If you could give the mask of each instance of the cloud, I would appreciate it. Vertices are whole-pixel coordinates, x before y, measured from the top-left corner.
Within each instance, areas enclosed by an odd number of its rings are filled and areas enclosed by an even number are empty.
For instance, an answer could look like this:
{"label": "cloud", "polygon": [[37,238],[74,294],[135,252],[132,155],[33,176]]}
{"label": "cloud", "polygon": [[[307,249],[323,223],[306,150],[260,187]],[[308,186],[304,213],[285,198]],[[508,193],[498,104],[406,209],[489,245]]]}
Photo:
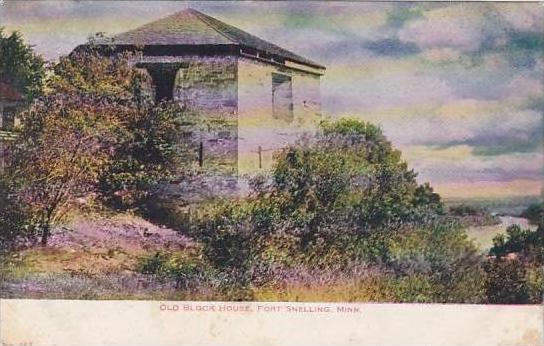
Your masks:
{"label": "cloud", "polygon": [[420,52],[419,48],[416,44],[403,42],[398,39],[387,38],[382,40],[370,41],[364,45],[365,47],[375,54],[379,55],[396,57],[401,56],[416,54]]}
{"label": "cloud", "polygon": [[543,173],[544,155],[540,153],[525,153],[503,154],[492,157],[479,157],[474,155],[472,147],[467,145],[459,145],[445,148],[440,148],[424,146],[411,146],[404,149],[403,156],[419,174],[419,181],[430,181],[437,183],[488,181],[500,182],[524,179],[531,180],[541,179]]}
{"label": "cloud", "polygon": [[[400,129],[393,134],[398,140],[404,138],[404,143],[408,143],[442,147],[465,145],[471,146],[474,150],[473,155],[499,155],[504,153],[531,152],[541,150],[544,137],[544,121],[543,116],[540,112],[530,109],[518,110],[514,108],[510,109],[500,102],[484,102],[472,100],[454,102],[440,107],[430,114],[405,121],[402,134]],[[412,127],[407,123],[412,122]]]}
{"label": "cloud", "polygon": [[495,3],[496,10],[499,14],[508,24],[513,30],[525,31],[544,32],[544,9],[541,3],[537,4],[538,3]]}
{"label": "cloud", "polygon": [[34,2],[8,1],[0,9],[0,21],[8,30],[19,29],[37,51],[52,59],[69,52],[93,33],[102,31],[113,34],[128,30],[190,6],[325,65],[327,69],[321,83],[323,112],[331,116],[352,115],[379,124],[391,140],[405,152],[409,163],[427,180],[451,188],[444,188],[447,194],[455,192],[455,188],[476,182],[482,186],[488,181],[497,182],[490,189],[498,190],[503,181],[505,189],[533,189],[543,174],[544,54],[544,6],[538,3],[414,3],[322,2],[196,2],[38,1]]}
{"label": "cloud", "polygon": [[394,7],[388,12],[387,21],[387,26],[394,28],[399,28],[403,27],[406,23],[423,17],[423,11],[421,6],[416,6],[412,3],[404,3]]}
{"label": "cloud", "polygon": [[479,47],[483,34],[481,27],[481,20],[477,14],[479,9],[472,6],[470,11],[461,4],[457,3],[450,6],[429,11],[424,14],[423,18],[409,23],[399,32],[399,38],[404,41],[413,43],[424,49],[433,48],[452,48],[464,51],[474,50]]}
{"label": "cloud", "polygon": [[450,6],[427,10],[417,20],[409,22],[399,33],[399,38],[406,42],[412,42],[425,49],[450,48],[459,50],[466,53],[473,52],[481,53],[486,51],[507,48],[511,50],[528,49],[542,50],[544,39],[541,34],[544,30],[544,10],[540,4],[503,4],[477,3],[473,4],[461,3],[455,3]]}

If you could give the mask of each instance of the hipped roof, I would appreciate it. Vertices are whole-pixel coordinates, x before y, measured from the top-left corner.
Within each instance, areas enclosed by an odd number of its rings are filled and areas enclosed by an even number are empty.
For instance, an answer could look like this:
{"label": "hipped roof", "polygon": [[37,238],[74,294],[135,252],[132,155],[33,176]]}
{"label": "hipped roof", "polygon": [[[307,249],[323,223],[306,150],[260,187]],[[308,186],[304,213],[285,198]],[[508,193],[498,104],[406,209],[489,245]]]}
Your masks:
{"label": "hipped roof", "polygon": [[238,46],[242,49],[247,48],[269,55],[274,55],[293,62],[303,64],[320,69],[326,68],[319,64],[246,32],[193,9],[187,9],[144,25],[133,30],[114,36],[112,44],[121,46],[125,45],[134,46],[232,46]]}

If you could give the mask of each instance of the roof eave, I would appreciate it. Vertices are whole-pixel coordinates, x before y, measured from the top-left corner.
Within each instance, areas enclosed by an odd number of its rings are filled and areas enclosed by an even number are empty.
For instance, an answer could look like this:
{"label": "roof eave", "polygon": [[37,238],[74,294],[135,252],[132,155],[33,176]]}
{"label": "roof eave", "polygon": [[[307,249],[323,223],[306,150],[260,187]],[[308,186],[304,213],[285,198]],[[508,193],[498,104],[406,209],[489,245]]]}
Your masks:
{"label": "roof eave", "polygon": [[[267,59],[260,55],[248,54],[243,52],[243,46],[235,43],[231,44],[153,44],[120,43],[103,42],[99,43],[94,43],[101,53],[106,55],[119,53],[125,51],[131,51],[140,52],[144,55],[162,56],[187,54],[186,55],[207,53],[211,55],[222,54],[240,56],[272,64],[318,75],[323,75],[326,69],[324,66],[312,62],[310,63],[306,60],[300,60],[285,56],[279,56],[282,62],[272,59]],[[89,47],[88,43],[75,47],[74,52]],[[259,50],[255,50],[256,52],[267,56],[269,53]]]}

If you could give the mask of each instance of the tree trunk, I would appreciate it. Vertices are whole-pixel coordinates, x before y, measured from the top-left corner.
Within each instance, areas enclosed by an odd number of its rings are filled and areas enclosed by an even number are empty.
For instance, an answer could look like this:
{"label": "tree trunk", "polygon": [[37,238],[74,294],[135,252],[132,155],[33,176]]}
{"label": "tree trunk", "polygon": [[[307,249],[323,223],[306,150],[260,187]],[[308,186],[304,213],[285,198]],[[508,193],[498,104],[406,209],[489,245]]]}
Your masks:
{"label": "tree trunk", "polygon": [[45,246],[47,245],[47,241],[50,234],[50,226],[48,222],[47,224],[42,226],[42,227],[41,246]]}

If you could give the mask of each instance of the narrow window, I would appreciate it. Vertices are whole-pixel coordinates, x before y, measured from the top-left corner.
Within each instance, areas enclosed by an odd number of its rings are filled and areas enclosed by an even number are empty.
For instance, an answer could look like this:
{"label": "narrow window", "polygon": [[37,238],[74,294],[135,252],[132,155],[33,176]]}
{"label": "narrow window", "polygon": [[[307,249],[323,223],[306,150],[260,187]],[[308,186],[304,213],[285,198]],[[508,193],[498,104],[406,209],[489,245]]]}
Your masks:
{"label": "narrow window", "polygon": [[293,118],[293,108],[292,85],[292,78],[286,75],[274,73],[272,73],[272,93],[273,115],[274,118],[284,120],[290,122]]}

